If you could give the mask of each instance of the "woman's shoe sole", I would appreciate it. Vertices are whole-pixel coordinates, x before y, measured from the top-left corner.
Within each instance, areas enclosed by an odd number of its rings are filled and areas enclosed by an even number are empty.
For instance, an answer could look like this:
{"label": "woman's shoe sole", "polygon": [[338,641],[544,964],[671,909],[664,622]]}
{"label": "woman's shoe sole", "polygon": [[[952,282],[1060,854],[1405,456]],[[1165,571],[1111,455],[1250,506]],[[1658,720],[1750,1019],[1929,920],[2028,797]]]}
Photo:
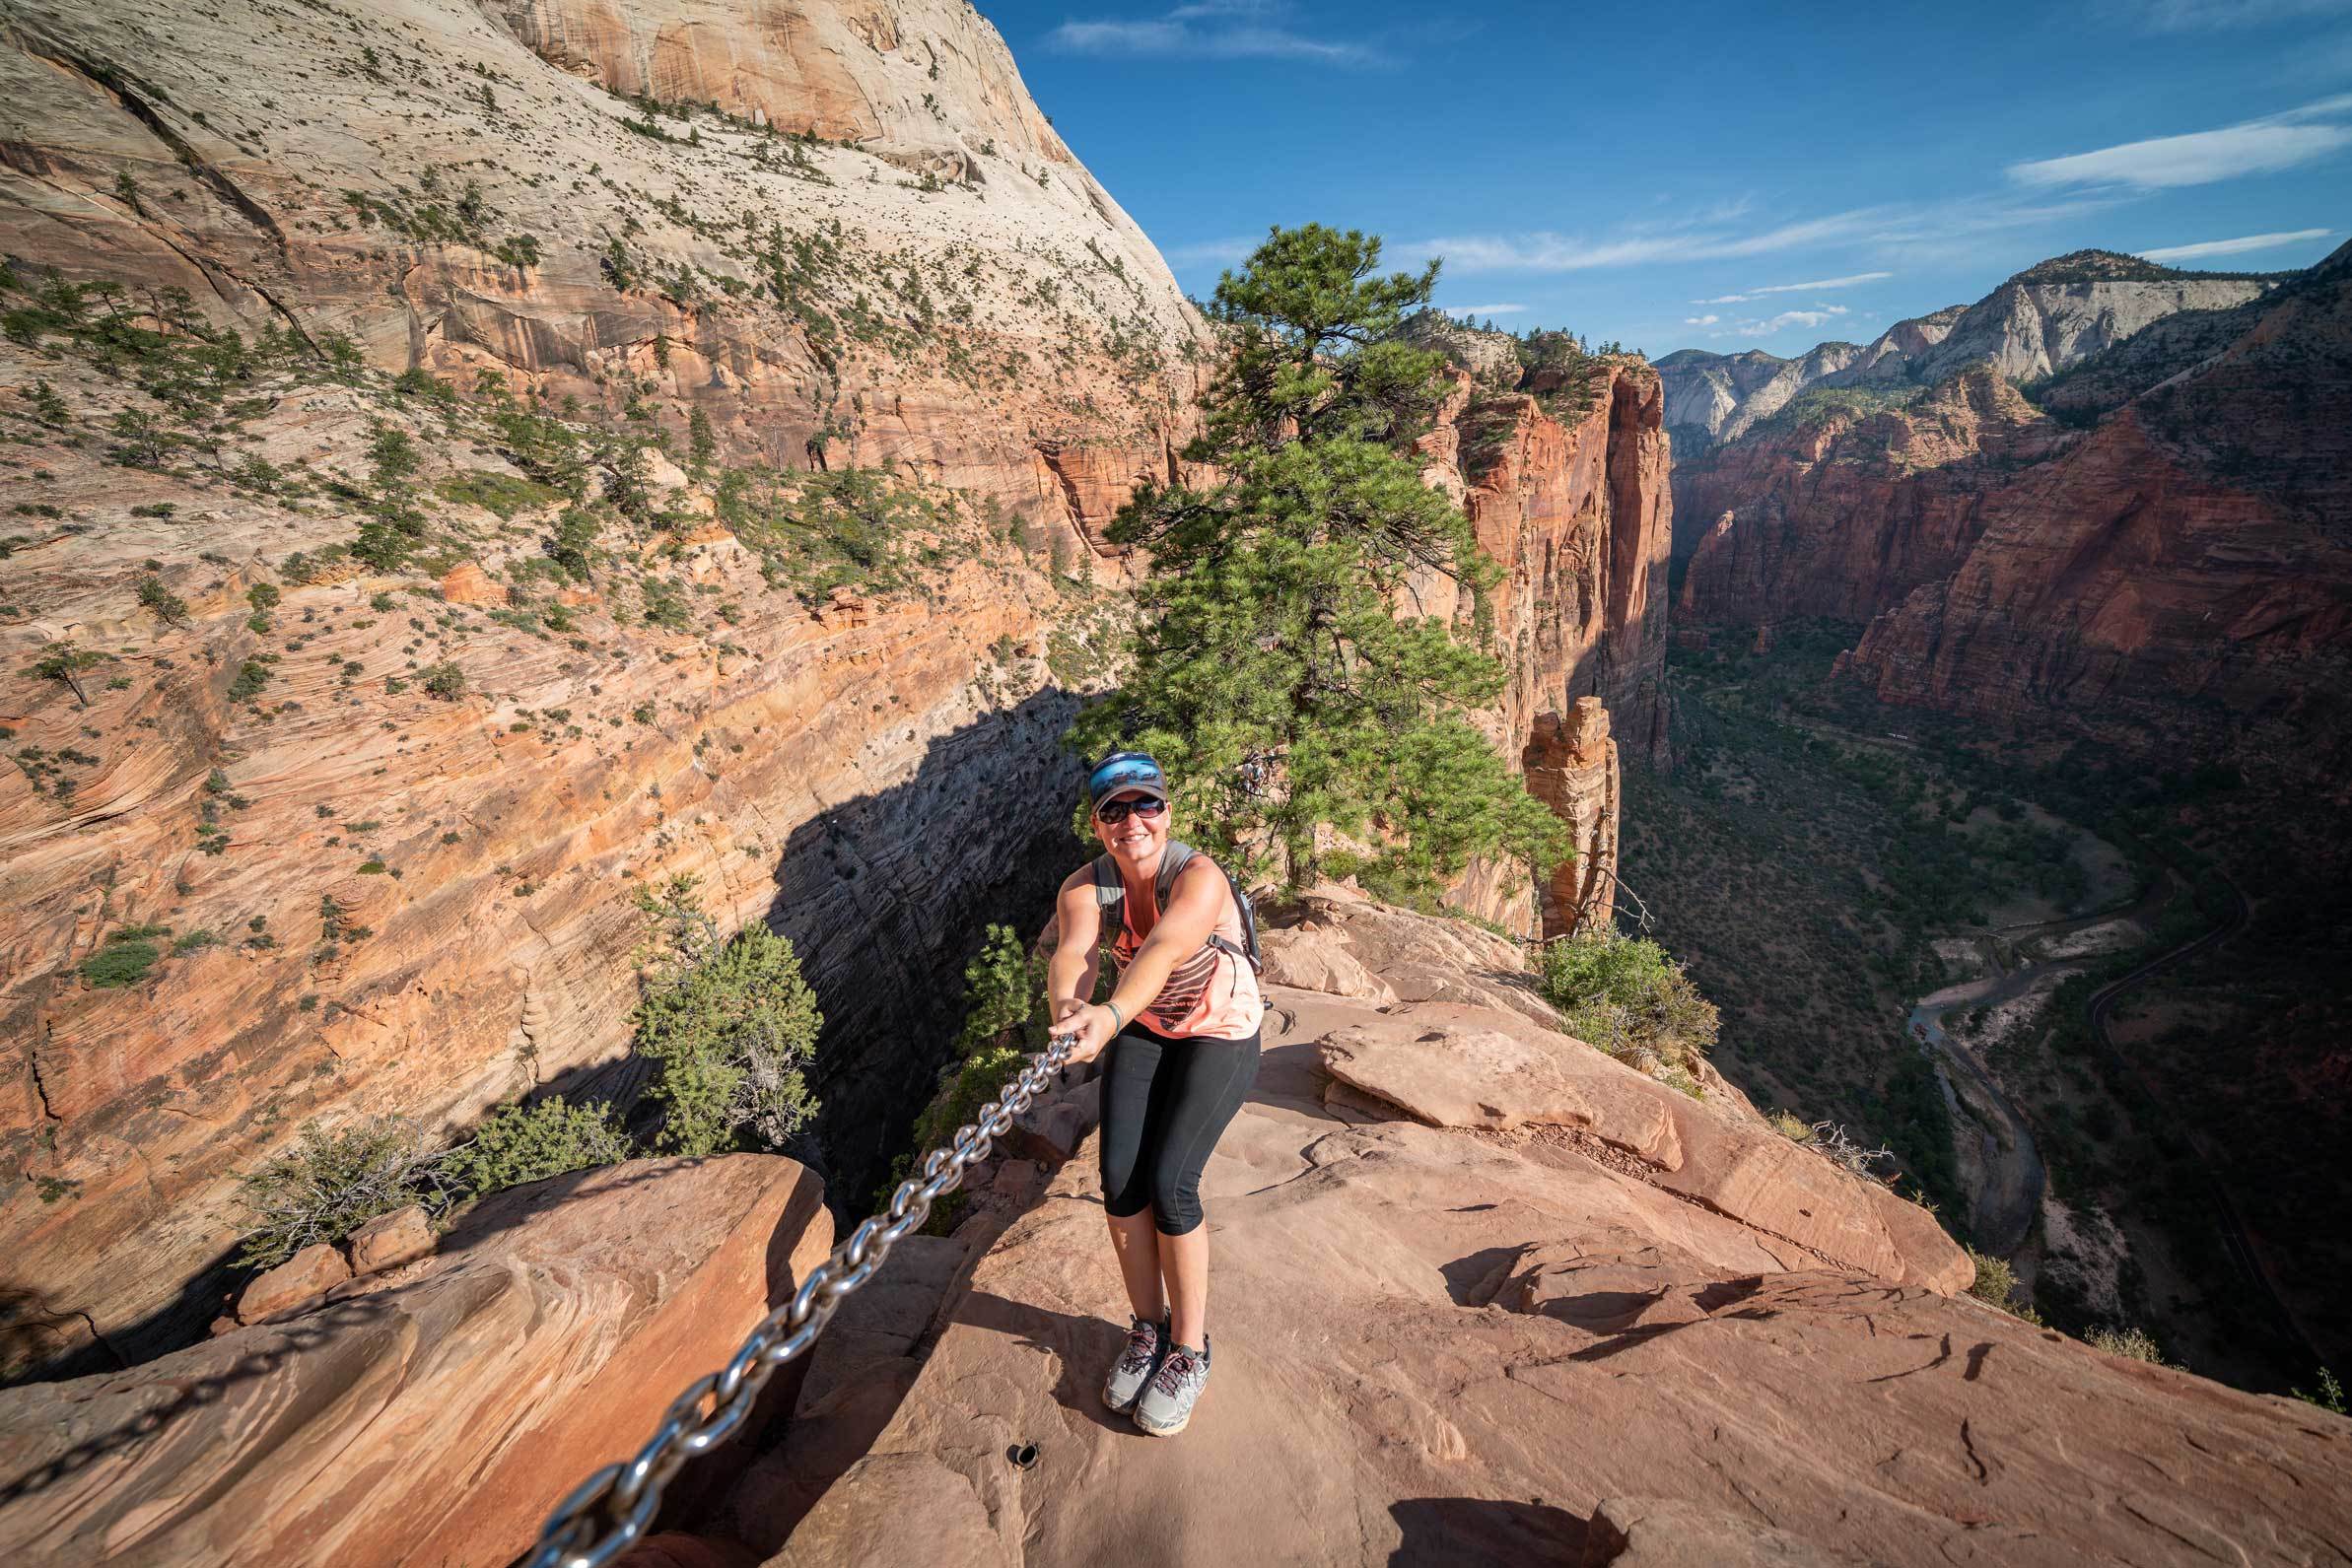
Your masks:
{"label": "woman's shoe sole", "polygon": [[1183,1432],[1189,1424],[1190,1413],[1184,1419],[1171,1426],[1157,1427],[1147,1424],[1139,1417],[1135,1421],[1137,1428],[1148,1435],[1159,1437],[1173,1437]]}

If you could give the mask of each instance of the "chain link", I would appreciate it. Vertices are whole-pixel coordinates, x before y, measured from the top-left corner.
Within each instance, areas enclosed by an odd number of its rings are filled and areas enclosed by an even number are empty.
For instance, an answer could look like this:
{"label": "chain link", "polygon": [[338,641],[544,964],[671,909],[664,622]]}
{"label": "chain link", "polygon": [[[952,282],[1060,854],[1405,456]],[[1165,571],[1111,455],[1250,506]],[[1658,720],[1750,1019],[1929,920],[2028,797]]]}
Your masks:
{"label": "chain link", "polygon": [[1068,1060],[1074,1037],[1056,1037],[1046,1052],[1032,1057],[1006,1094],[981,1109],[974,1123],[959,1128],[952,1147],[932,1150],[920,1178],[898,1186],[884,1214],[869,1216],[803,1279],[791,1300],[762,1319],[724,1367],[697,1380],[672,1400],[651,1438],[633,1458],[597,1470],[562,1502],[548,1519],[523,1568],[604,1568],[642,1536],[658,1511],[663,1489],[685,1461],[726,1441],[742,1423],[775,1370],[808,1350],[845,1296],[865,1284],[883,1263],[893,1244],[925,1223],[934,1201],[958,1187],[968,1167],[981,1161]]}

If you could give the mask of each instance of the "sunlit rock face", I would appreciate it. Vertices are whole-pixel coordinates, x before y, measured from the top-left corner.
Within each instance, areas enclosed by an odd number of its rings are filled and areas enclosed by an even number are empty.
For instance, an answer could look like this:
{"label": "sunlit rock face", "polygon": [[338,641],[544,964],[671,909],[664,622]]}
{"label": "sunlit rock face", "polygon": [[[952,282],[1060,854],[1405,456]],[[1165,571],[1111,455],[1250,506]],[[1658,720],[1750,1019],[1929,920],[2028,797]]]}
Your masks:
{"label": "sunlit rock face", "polygon": [[[101,1367],[187,1338],[220,1311],[235,1180],[311,1122],[392,1112],[451,1129],[533,1085],[626,1090],[641,890],[688,873],[723,929],[766,918],[796,938],[831,1024],[816,1079],[826,1173],[853,1203],[928,1085],[976,923],[1025,907],[1070,856],[1060,734],[1084,688],[1105,680],[1121,567],[1099,529],[1139,479],[1165,476],[1188,428],[1207,338],[1149,242],[1045,125],[994,29],[964,5],[279,6],[236,1],[165,13],[126,4],[14,6],[0,56],[0,240],[24,307],[48,276],[119,290],[104,307],[148,330],[183,318],[305,344],[300,372],[262,375],[202,425],[58,339],[0,342],[12,504],[0,579],[8,750],[36,753],[0,779],[1,1147],[17,1180],[0,1202],[12,1363]],[[779,535],[746,544],[725,469],[875,474],[926,509],[895,522],[906,581],[805,593],[772,576]],[[546,574],[561,498],[530,486],[491,417],[505,398],[594,427],[667,435],[649,481],[663,528],[602,535],[592,583]],[[331,556],[368,515],[372,442],[387,427],[412,438],[433,558],[423,571],[380,574]],[[147,924],[162,960],[131,986],[96,987],[80,970],[115,934]],[[114,419],[151,412],[179,443],[153,469],[109,459]],[[84,687],[16,674],[61,638],[104,656]],[[136,598],[151,577],[182,606],[167,617]],[[248,456],[285,480],[225,484]],[[66,402],[53,424],[30,400],[37,382]],[[253,628],[252,586],[284,593]]]}
{"label": "sunlit rock face", "polygon": [[1607,915],[1615,897],[1619,745],[1661,763],[1668,757],[1668,713],[1662,686],[1672,508],[1663,391],[1656,372],[1640,360],[1587,360],[1570,374],[1498,368],[1476,340],[1500,336],[1457,330],[1442,346],[1461,368],[1434,432],[1422,442],[1425,480],[1463,502],[1483,548],[1503,569],[1504,579],[1481,606],[1443,580],[1417,586],[1423,608],[1490,638],[1510,676],[1501,703],[1485,720],[1497,746],[1571,827],[1577,853],[1531,896],[1521,867],[1481,863],[1454,894],[1461,907],[1520,928],[1557,932]]}

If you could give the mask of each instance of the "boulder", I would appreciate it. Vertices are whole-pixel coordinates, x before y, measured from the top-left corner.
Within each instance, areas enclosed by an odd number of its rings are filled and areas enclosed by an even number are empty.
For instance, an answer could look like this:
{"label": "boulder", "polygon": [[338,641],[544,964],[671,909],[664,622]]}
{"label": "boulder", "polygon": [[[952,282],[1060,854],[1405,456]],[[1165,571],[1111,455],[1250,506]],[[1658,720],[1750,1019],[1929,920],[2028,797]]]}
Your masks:
{"label": "boulder", "polygon": [[1394,1005],[1400,998],[1386,983],[1375,976],[1350,951],[1345,934],[1328,923],[1317,922],[1262,931],[1261,942],[1265,982],[1363,1000],[1378,1005]]}
{"label": "boulder", "polygon": [[384,1270],[429,1255],[436,1245],[430,1218],[422,1206],[413,1204],[366,1222],[349,1237],[353,1274],[365,1275]]}
{"label": "boulder", "polygon": [[1500,1130],[1529,1125],[1559,1125],[1584,1130],[1643,1162],[1656,1185],[1801,1247],[1822,1261],[1948,1293],[1966,1288],[1973,1279],[1973,1264],[1927,1211],[1787,1140],[1738,1108],[1727,1116],[1555,1030],[1536,1027],[1519,1014],[1447,1002],[1423,1002],[1353,1020],[1324,1036],[1318,1047],[1323,1069],[1360,1093],[1375,1096],[1433,1125]]}
{"label": "boulder", "polygon": [[333,1287],[352,1277],[352,1270],[340,1252],[328,1243],[311,1244],[250,1281],[239,1299],[236,1316],[242,1324],[254,1324],[320,1296]]}
{"label": "boulder", "polygon": [[1051,1098],[1039,1097],[1014,1121],[1003,1140],[1003,1146],[1021,1156],[1051,1167],[1065,1162],[1099,1123],[1100,1114],[1100,1080],[1091,1080],[1065,1090]]}
{"label": "boulder", "polygon": [[[820,1183],[797,1163],[768,1155],[734,1155],[699,1161],[638,1161],[496,1193],[472,1209],[422,1267],[364,1281],[322,1308],[227,1334],[128,1371],[0,1392],[0,1474],[20,1479],[0,1494],[0,1559],[69,1568],[81,1564],[263,1565],[322,1562],[504,1566],[529,1545],[548,1510],[588,1474],[640,1445],[681,1388],[724,1362],[747,1330],[831,1245]],[[789,1402],[791,1367],[770,1393]]]}

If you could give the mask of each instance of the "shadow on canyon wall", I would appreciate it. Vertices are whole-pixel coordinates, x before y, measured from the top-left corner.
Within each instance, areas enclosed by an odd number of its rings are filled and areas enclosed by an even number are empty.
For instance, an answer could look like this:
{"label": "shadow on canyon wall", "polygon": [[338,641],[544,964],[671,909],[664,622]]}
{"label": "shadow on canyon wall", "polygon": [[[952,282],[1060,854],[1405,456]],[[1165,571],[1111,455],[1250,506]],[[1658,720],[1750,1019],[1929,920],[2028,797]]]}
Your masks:
{"label": "shadow on canyon wall", "polygon": [[[845,1224],[861,1219],[949,1057],[965,1006],[963,971],[991,920],[1009,922],[1028,936],[1045,918],[1054,886],[1086,852],[1068,825],[1079,784],[1078,765],[1063,754],[1059,740],[1082,699],[1049,686],[1013,706],[985,714],[932,740],[914,774],[901,783],[837,802],[796,829],[779,857],[768,924],[791,938],[827,1020],[809,1082],[821,1105],[812,1135],[788,1151],[827,1178],[826,1202]],[[131,1326],[98,1336],[82,1306],[55,1302],[0,1273],[0,1366],[19,1367],[3,1384],[43,1382],[119,1370],[200,1341],[253,1270],[238,1263],[236,1245],[226,1248],[165,1304]],[[619,1059],[559,1073],[530,1096],[608,1099],[626,1110],[647,1086],[650,1063],[633,1053]],[[589,1174],[583,1171],[538,1184],[551,1200],[560,1200]]]}

